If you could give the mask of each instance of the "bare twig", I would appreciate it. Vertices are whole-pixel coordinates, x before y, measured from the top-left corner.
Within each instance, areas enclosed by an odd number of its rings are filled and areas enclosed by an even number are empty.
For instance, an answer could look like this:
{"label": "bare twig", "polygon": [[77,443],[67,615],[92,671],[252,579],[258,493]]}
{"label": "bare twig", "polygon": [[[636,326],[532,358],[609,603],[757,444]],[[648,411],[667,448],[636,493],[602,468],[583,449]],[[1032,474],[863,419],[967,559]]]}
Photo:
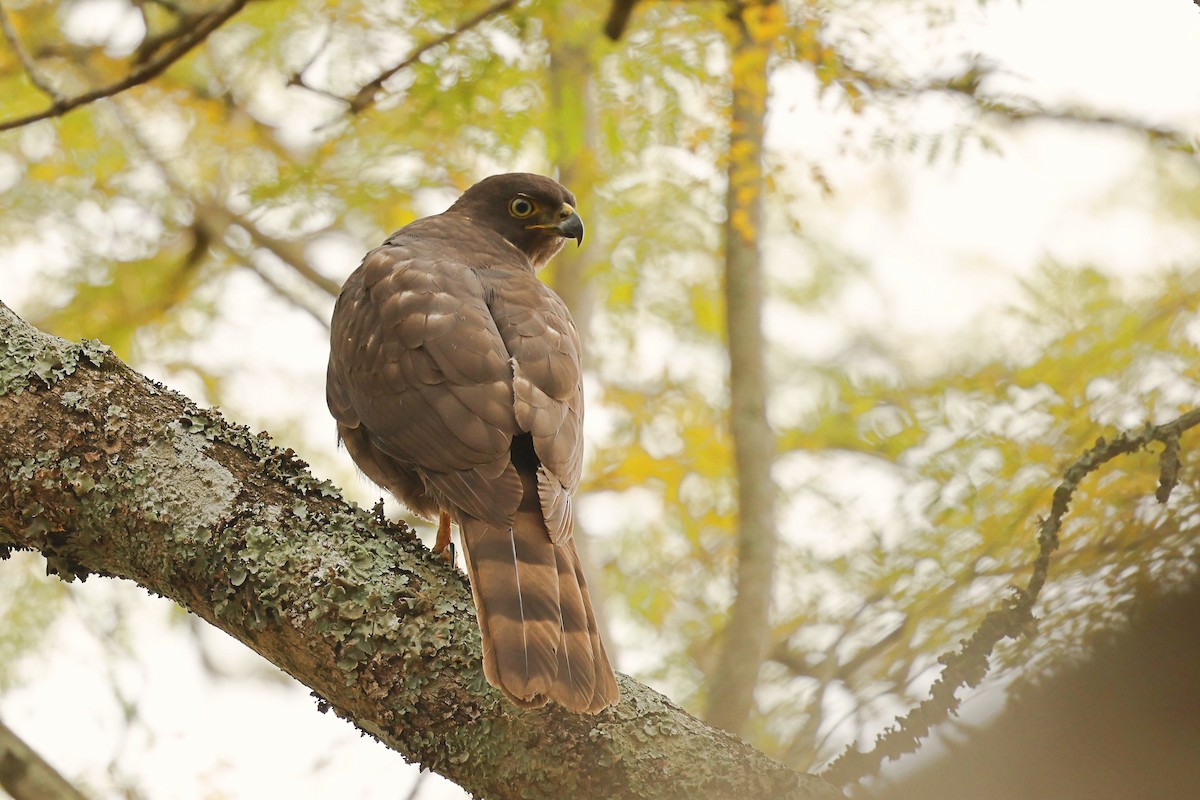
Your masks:
{"label": "bare twig", "polygon": [[62,800],[86,800],[85,796],[67,780],[13,731],[0,720],[0,786],[14,798],[58,798]]}
{"label": "bare twig", "polygon": [[882,762],[915,750],[933,726],[943,722],[956,712],[960,702],[955,695],[960,686],[974,687],[983,680],[993,648],[1004,638],[1016,638],[1031,628],[1034,621],[1032,609],[1047,579],[1052,554],[1059,547],[1059,533],[1073,495],[1084,478],[1118,456],[1133,453],[1156,441],[1165,445],[1156,497],[1165,503],[1177,481],[1179,439],[1183,432],[1200,424],[1200,409],[1194,409],[1168,423],[1120,433],[1111,441],[1100,439],[1065,471],[1063,481],[1054,492],[1050,514],[1039,523],[1039,549],[1029,581],[1023,589],[1014,587],[1014,594],[1001,608],[989,612],[975,633],[954,652],[943,654],[939,660],[943,667],[941,674],[930,689],[929,697],[879,736],[872,751],[861,752],[849,747],[820,774],[832,783],[845,786],[877,773]]}
{"label": "bare twig", "polygon": [[186,16],[186,13],[178,4],[172,0],[147,0],[177,16]]}
{"label": "bare twig", "polygon": [[328,23],[325,28],[321,41],[304,64],[293,72],[287,82],[287,86],[298,86],[309,91],[327,98],[343,102],[350,102],[341,96],[322,88],[313,86],[304,79],[304,73],[313,66],[325,51],[332,39],[333,25]]}
{"label": "bare twig", "polygon": [[1120,129],[1146,136],[1152,142],[1178,152],[1194,154],[1200,147],[1196,136],[1180,130],[1127,117],[1078,107],[1048,107],[1023,98],[1015,99],[989,95],[982,90],[983,82],[998,70],[997,66],[984,60],[975,60],[957,74],[946,78],[909,82],[899,81],[843,62],[839,64],[840,84],[886,96],[905,97],[936,93],[964,97],[984,114],[1006,123],[1046,121]]}
{"label": "bare twig", "polygon": [[57,99],[47,108],[41,111],[0,122],[0,131],[10,130],[45,119],[60,116],[74,109],[114,95],[146,82],[156,77],[202,42],[214,31],[240,11],[249,0],[230,0],[230,2],[207,14],[195,18],[193,26],[189,27],[177,40],[160,54],[122,79],[97,89],[67,98]]}
{"label": "bare twig", "polygon": [[604,28],[605,35],[613,41],[619,40],[626,28],[637,0],[613,0]]}
{"label": "bare twig", "polygon": [[250,258],[235,251],[234,255],[241,263],[258,277],[271,291],[291,305],[307,315],[320,326],[328,330],[330,326],[330,322],[327,316],[315,310],[297,296],[295,292],[283,285]]}
{"label": "bare twig", "polygon": [[347,100],[350,112],[356,114],[373,104],[385,81],[400,71],[412,65],[429,50],[451,41],[458,36],[474,28],[484,21],[513,7],[518,0],[501,0],[463,22],[453,29],[420,45],[402,61],[386,70],[364,86],[351,98]]}
{"label": "bare twig", "polygon": [[51,99],[56,104],[62,102],[62,97],[40,70],[18,36],[5,8],[0,2],[0,27],[6,40],[13,50],[32,84]]}
{"label": "bare twig", "polygon": [[336,297],[340,292],[341,287],[338,283],[322,274],[310,265],[297,242],[280,239],[264,232],[255,222],[222,206],[207,203],[195,197],[191,197],[198,210],[211,219],[219,220],[226,227],[233,225],[243,228],[250,236],[255,244],[269,251],[300,276],[329,296]]}
{"label": "bare twig", "polygon": [[415,800],[421,792],[426,779],[429,773],[425,771],[421,771],[412,785],[406,798],[406,800]]}
{"label": "bare twig", "polygon": [[[141,134],[135,122],[118,105],[118,117],[145,156],[153,163],[168,186],[174,193],[188,200],[194,206],[196,219],[205,223],[209,229],[223,230],[233,226],[241,227],[248,233],[255,244],[267,250],[312,285],[331,297],[336,297],[340,291],[340,284],[323,275],[309,264],[298,243],[273,237],[260,229],[255,222],[240,215],[219,204],[197,196],[178,178],[167,162],[156,153],[154,148]],[[325,327],[329,321],[268,275],[243,254],[234,252],[236,257],[285,300],[295,305]]]}
{"label": "bare twig", "polygon": [[1195,154],[1200,144],[1196,136],[1174,129],[1120,116],[1076,108],[1050,108],[1039,106],[1020,108],[994,99],[976,98],[976,102],[982,111],[1010,123],[1046,121],[1121,129],[1147,137],[1151,142],[1182,153]]}
{"label": "bare twig", "polygon": [[145,64],[163,45],[176,40],[206,14],[201,13],[194,15],[183,15],[175,26],[157,33],[148,33],[137,48],[133,61],[138,64]]}

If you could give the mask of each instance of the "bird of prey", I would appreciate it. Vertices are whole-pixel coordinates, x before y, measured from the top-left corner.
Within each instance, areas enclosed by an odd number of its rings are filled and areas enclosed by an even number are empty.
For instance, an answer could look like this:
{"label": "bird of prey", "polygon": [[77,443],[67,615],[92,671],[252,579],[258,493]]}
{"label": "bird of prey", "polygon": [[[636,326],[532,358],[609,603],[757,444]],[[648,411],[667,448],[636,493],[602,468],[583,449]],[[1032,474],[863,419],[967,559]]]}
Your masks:
{"label": "bird of prey", "polygon": [[437,551],[448,547],[451,520],[458,524],[481,633],[485,677],[519,707],[535,707],[554,700],[572,712],[595,713],[618,701],[618,687],[601,639],[572,535],[572,495],[581,474],[583,397],[579,337],[565,303],[535,275],[570,238],[582,243],[584,229],[572,194],[557,182],[536,174],[514,173],[489,177],[468,189],[446,212],[409,223],[371,252],[345,282],[333,312],[326,398],[344,446],[363,473],[422,517],[439,520]]}

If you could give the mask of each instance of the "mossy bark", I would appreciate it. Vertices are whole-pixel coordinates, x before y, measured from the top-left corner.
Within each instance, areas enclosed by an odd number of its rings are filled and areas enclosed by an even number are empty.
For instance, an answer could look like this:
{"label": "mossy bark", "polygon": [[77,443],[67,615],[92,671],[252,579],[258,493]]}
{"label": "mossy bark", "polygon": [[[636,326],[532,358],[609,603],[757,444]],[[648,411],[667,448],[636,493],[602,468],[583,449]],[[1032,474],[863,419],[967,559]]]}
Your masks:
{"label": "mossy bark", "polygon": [[470,592],[462,575],[430,555],[410,531],[346,503],[332,484],[315,480],[291,450],[285,450],[131,370],[97,342],[71,343],[37,332],[0,303],[0,552],[27,547],[44,553],[50,571],[69,581],[95,573],[128,579],[174,601],[237,638],[312,689],[320,702],[415,763],[439,772],[478,796],[489,798],[809,798],[841,796],[824,781],[788,770],[729,735],[708,727],[660,695],[622,675],[622,703],[599,716],[576,716],[554,708],[522,712],[510,705],[484,682]]}

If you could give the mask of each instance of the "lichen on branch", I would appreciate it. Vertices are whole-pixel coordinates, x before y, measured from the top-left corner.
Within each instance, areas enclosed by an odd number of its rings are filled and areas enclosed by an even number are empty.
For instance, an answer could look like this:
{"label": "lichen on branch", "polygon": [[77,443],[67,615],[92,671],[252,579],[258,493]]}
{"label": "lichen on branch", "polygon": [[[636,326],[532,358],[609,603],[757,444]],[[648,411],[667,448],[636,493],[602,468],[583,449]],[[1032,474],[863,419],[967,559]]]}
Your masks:
{"label": "lichen on branch", "polygon": [[51,571],[70,581],[98,574],[133,580],[223,629],[314,690],[322,709],[329,708],[412,761],[439,772],[473,793],[490,798],[720,798],[743,795],[798,799],[838,796],[825,781],[790,771],[734,738],[708,727],[645,686],[622,677],[622,703],[598,716],[572,715],[556,708],[518,711],[484,681],[469,588],[461,574],[429,554],[407,526],[389,523],[344,501],[333,485],[315,479],[295,454],[138,374],[97,343],[72,344],[37,331],[0,303],[0,552],[23,547],[44,553]]}

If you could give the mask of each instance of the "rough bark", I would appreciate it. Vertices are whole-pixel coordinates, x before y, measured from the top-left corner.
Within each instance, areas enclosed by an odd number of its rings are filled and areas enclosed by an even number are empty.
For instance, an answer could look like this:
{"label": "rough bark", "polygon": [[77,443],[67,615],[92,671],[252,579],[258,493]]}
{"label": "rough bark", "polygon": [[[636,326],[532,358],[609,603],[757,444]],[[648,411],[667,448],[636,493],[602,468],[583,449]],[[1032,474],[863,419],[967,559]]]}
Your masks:
{"label": "rough bark", "polygon": [[758,242],[762,219],[764,117],[766,112],[768,40],[760,37],[765,15],[780,13],[772,3],[743,8],[735,21],[732,42],[732,100],[728,158],[725,239],[725,291],[731,398],[730,423],[738,485],[738,533],[736,594],[710,690],[706,721],[734,733],[743,731],[750,712],[760,665],[766,653],[774,563],[777,546],[774,488],[770,473],[775,456],[775,441],[766,417],[765,341],[762,328],[762,266]]}
{"label": "rough bark", "polygon": [[50,571],[68,581],[96,574],[132,579],[231,634],[312,689],[322,711],[329,708],[414,762],[439,772],[478,796],[490,798],[722,798],[740,796],[807,798],[840,796],[826,782],[788,770],[732,737],[704,725],[660,695],[622,675],[622,703],[599,716],[575,716],[553,708],[523,712],[506,703],[484,680],[470,594],[462,575],[428,553],[406,527],[382,520],[344,501],[332,484],[315,480],[290,450],[282,450],[128,368],[97,342],[69,343],[35,330],[0,303],[0,551],[27,547],[44,553]]}

